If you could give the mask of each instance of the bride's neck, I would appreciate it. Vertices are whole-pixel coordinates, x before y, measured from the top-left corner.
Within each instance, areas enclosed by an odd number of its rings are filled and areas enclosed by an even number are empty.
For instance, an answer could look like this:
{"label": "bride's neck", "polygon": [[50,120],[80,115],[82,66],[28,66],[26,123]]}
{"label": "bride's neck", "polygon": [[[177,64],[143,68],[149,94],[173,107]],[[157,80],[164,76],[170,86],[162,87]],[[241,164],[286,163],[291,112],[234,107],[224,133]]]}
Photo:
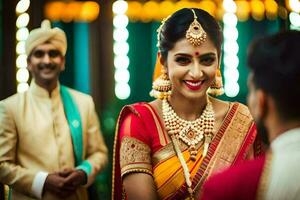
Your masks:
{"label": "bride's neck", "polygon": [[192,99],[173,97],[171,96],[168,101],[169,101],[169,103],[172,107],[175,112],[180,118],[191,121],[197,119],[201,115],[207,104],[207,96],[202,97],[204,98],[198,99]]}

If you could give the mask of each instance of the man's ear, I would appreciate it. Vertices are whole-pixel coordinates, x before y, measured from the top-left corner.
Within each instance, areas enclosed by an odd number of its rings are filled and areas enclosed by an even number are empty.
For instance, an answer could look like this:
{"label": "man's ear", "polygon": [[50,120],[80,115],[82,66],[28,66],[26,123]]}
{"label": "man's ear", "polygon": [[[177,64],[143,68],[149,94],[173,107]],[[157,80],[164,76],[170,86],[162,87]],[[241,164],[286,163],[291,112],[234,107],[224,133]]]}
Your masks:
{"label": "man's ear", "polygon": [[31,61],[30,62],[30,57],[28,57],[27,60],[27,70],[30,71],[32,70]]}
{"label": "man's ear", "polygon": [[264,119],[268,113],[269,103],[271,102],[269,102],[270,100],[268,96],[263,90],[259,89],[258,88],[256,92],[257,102],[257,114],[260,119]]}
{"label": "man's ear", "polygon": [[63,55],[62,60],[61,72],[62,71],[66,70],[65,69],[65,57]]}

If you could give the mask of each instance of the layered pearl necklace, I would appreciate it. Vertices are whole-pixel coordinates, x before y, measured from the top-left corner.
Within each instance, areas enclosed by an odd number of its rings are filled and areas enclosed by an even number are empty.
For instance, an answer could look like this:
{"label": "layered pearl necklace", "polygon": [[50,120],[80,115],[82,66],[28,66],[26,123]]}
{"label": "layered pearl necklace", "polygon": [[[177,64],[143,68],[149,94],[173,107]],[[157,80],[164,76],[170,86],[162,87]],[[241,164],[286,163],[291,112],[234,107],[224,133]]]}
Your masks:
{"label": "layered pearl necklace", "polygon": [[165,98],[162,102],[163,117],[167,131],[170,136],[174,135],[177,140],[181,140],[183,143],[187,145],[190,153],[190,158],[192,161],[196,161],[197,151],[196,147],[199,143],[204,141],[203,154],[201,155],[206,156],[208,148],[213,136],[213,131],[215,119],[213,108],[211,102],[207,99],[207,104],[200,117],[193,121],[188,121],[181,118],[177,115],[169,103]]}

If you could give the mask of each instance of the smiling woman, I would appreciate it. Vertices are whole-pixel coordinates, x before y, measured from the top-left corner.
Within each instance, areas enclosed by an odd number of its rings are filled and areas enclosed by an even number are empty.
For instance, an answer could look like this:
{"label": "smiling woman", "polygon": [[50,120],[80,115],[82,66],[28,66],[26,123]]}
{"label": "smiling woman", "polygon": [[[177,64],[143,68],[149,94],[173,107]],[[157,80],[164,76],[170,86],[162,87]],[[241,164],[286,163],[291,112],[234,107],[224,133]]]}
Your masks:
{"label": "smiling woman", "polygon": [[148,103],[138,103],[124,107],[120,114],[116,132],[114,152],[113,187],[113,199],[193,199],[198,197],[203,183],[210,175],[223,168],[233,165],[241,160],[247,159],[259,153],[259,149],[254,143],[256,135],[256,129],[247,107],[239,103],[221,101],[207,94],[221,94],[220,60],[222,39],[222,33],[220,27],[213,17],[201,9],[189,9],[185,8],[176,12],[163,21],[158,31],[158,57],[157,67],[161,68],[162,73],[154,82],[151,94],[158,99]]}

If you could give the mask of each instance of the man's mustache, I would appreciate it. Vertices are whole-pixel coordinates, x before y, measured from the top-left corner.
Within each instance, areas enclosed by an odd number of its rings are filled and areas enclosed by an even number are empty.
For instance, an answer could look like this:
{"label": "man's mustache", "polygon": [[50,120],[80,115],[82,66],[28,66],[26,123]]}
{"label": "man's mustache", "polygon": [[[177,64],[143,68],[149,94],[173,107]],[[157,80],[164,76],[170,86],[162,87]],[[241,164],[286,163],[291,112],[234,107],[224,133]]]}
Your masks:
{"label": "man's mustache", "polygon": [[52,70],[57,68],[59,66],[57,64],[53,63],[39,63],[37,66],[39,70],[46,69],[51,69]]}

